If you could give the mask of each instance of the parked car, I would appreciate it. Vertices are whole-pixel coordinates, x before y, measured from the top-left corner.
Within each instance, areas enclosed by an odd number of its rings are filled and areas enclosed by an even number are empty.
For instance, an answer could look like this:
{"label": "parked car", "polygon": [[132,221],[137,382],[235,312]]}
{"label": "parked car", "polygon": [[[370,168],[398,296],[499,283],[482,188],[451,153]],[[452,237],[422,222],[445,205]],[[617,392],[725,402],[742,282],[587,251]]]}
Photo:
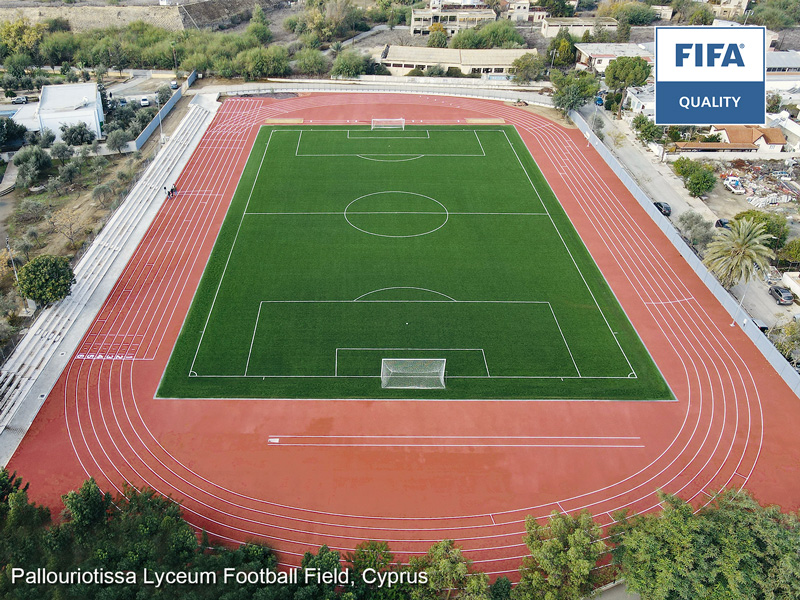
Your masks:
{"label": "parked car", "polygon": [[669,217],[671,214],[671,208],[669,204],[665,202],[654,202],[654,206],[665,216]]}
{"label": "parked car", "polygon": [[119,98],[118,102],[120,107],[124,107],[127,106],[127,99],[123,98]]}
{"label": "parked car", "polygon": [[141,106],[144,107],[149,107],[151,103],[150,104],[150,100],[146,97],[142,97],[140,103]]}
{"label": "parked car", "polygon": [[27,104],[28,101],[27,96],[17,96],[12,99],[11,103],[14,104]]}
{"label": "parked car", "polygon": [[720,218],[715,221],[714,226],[714,227],[719,228],[731,229],[730,228],[730,219]]}
{"label": "parked car", "polygon": [[169,85],[172,90],[175,90],[179,88],[179,84],[178,83],[176,80],[172,80]]}
{"label": "parked car", "polygon": [[763,333],[767,333],[769,331],[769,327],[766,324],[766,323],[758,319],[752,319],[752,323]]}
{"label": "parked car", "polygon": [[775,285],[769,287],[769,294],[775,298],[777,305],[791,305],[794,301],[794,297],[791,291],[787,288],[780,286]]}

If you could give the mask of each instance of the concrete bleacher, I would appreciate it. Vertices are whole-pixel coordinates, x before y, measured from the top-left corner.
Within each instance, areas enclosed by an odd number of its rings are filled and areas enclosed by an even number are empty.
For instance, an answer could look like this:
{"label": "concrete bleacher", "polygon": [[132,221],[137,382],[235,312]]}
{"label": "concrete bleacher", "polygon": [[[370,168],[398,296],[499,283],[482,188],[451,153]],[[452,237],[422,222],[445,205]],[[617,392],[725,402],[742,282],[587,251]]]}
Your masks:
{"label": "concrete bleacher", "polygon": [[218,106],[209,107],[199,103],[191,103],[187,114],[169,140],[131,190],[124,202],[115,212],[96,239],[75,267],[76,282],[70,295],[62,301],[43,310],[0,371],[0,467],[7,463],[75,350],[165,199],[164,188],[174,182],[210,123]]}

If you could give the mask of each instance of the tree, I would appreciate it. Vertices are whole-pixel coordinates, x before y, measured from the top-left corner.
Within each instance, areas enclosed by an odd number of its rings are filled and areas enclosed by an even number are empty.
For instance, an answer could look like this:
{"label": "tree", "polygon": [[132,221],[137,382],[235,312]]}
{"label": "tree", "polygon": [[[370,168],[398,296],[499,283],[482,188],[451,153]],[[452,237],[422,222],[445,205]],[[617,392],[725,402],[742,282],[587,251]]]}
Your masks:
{"label": "tree", "polygon": [[734,219],[729,225],[730,229],[722,228],[718,230],[713,240],[708,246],[703,263],[709,270],[717,276],[723,286],[730,287],[743,280],[747,282],[754,276],[756,268],[765,269],[768,265],[768,261],[775,256],[767,245],[771,237],[767,232],[763,223],[757,223],[749,218]]}
{"label": "tree", "polygon": [[24,126],[19,125],[9,118],[4,117],[0,119],[0,148],[23,138],[27,130]]}
{"label": "tree", "polygon": [[72,184],[75,179],[79,174],[79,169],[76,163],[72,161],[68,163],[64,164],[58,168],[58,180],[67,185]]}
{"label": "tree", "polygon": [[531,53],[526,53],[513,61],[512,66],[514,75],[513,80],[517,83],[526,83],[537,80],[543,77],[547,68],[546,59],[542,56]]}
{"label": "tree", "polygon": [[606,69],[605,74],[606,85],[611,89],[623,94],[622,99],[619,104],[618,113],[619,119],[624,104],[626,91],[628,87],[642,86],[650,75],[651,69],[650,64],[641,57],[636,57],[622,56],[611,61]]}
{"label": "tree", "polygon": [[702,5],[698,5],[691,12],[689,16],[689,23],[693,25],[711,25],[713,22],[715,17],[713,11],[708,6]]}
{"label": "tree", "polygon": [[779,259],[785,261],[792,263],[800,263],[800,237],[790,241],[782,248],[778,254]]}
{"label": "tree", "polygon": [[639,131],[639,138],[645,143],[658,141],[663,137],[664,133],[663,127],[657,125],[648,119],[647,123],[642,126]]}
{"label": "tree", "polygon": [[159,105],[162,106],[168,102],[172,95],[172,91],[168,85],[163,85],[158,88],[157,93],[157,100]]}
{"label": "tree", "polygon": [[[379,582],[367,583],[376,579],[374,574],[397,571],[401,568],[394,563],[394,557],[386,542],[366,541],[357,545],[354,551],[345,555],[346,560],[352,573],[351,580],[353,584],[352,592],[355,600],[392,600],[405,597],[403,585],[381,586]],[[364,573],[370,575],[368,578],[363,577]],[[367,571],[372,568],[372,572]]]}
{"label": "tree", "polygon": [[491,600],[510,600],[512,591],[512,585],[509,579],[504,576],[499,576],[491,586]]}
{"label": "tree", "polygon": [[590,514],[585,511],[576,516],[566,515],[553,511],[547,527],[540,526],[532,516],[527,517],[525,542],[532,554],[524,559],[520,569],[521,579],[512,597],[521,600],[536,600],[543,598],[550,600],[579,600],[593,595],[595,584],[598,580],[595,569],[598,561],[608,550],[602,539],[602,530],[593,520]]}
{"label": "tree", "polygon": [[48,128],[44,128],[40,134],[40,138],[39,143],[40,147],[44,149],[50,149],[54,142],[56,137],[54,132]]}
{"label": "tree", "polygon": [[51,156],[56,159],[60,161],[63,166],[67,160],[73,156],[74,152],[73,148],[62,142],[56,142],[52,147],[50,151]]}
{"label": "tree", "polygon": [[269,27],[265,23],[253,22],[252,20],[246,31],[248,35],[253,36],[260,44],[265,45],[269,44],[273,37],[273,35]]}
{"label": "tree", "polygon": [[48,305],[61,300],[69,294],[75,279],[72,269],[66,257],[47,255],[41,255],[33,259],[19,269],[19,287],[21,294],[43,305]]}
{"label": "tree", "polygon": [[72,146],[77,146],[91,143],[95,138],[95,133],[88,129],[86,122],[79,122],[73,125],[62,124],[60,127],[62,140],[66,143]]}
{"label": "tree", "polygon": [[766,96],[767,108],[767,113],[775,113],[779,112],[782,104],[782,98],[780,94],[776,93],[771,93]]}
{"label": "tree", "polygon": [[107,148],[113,152],[118,152],[121,154],[122,150],[130,140],[130,137],[125,130],[118,129],[109,133],[106,142]]}
{"label": "tree", "polygon": [[551,63],[557,67],[566,67],[574,65],[576,61],[576,48],[572,37],[566,28],[562,27],[558,31],[556,35],[550,43],[548,47],[548,56],[552,57]]}
{"label": "tree", "polygon": [[650,122],[649,118],[643,113],[639,113],[632,119],[631,123],[632,127],[637,131],[641,131],[642,128]]}
{"label": "tree", "polygon": [[599,89],[599,85],[594,75],[587,71],[579,71],[573,70],[565,74],[556,71],[551,74],[551,80],[556,90],[553,96],[554,105],[562,111],[564,115],[584,105],[591,98],[595,97]]}
{"label": "tree", "polygon": [[456,547],[452,540],[443,540],[430,548],[426,556],[422,558],[421,564],[423,564],[428,575],[428,586],[438,596],[448,599],[453,591],[459,591],[464,588],[469,570],[470,561],[463,556],[460,548]]}
{"label": "tree", "polygon": [[13,54],[5,60],[4,67],[8,74],[17,79],[23,78],[27,69],[31,66],[33,62],[31,56],[24,53]]}
{"label": "tree", "polygon": [[681,214],[678,220],[679,225],[685,235],[694,246],[703,248],[713,239],[712,224],[696,211],[689,210]]}
{"label": "tree", "polygon": [[459,30],[450,40],[450,47],[460,49],[477,49],[484,48],[484,39],[479,35],[477,30],[472,28]]}
{"label": "tree", "polygon": [[761,507],[746,491],[730,490],[718,495],[697,511],[688,503],[675,496],[659,494],[663,509],[661,513],[629,518],[624,514],[617,515],[618,524],[610,530],[616,543],[613,553],[629,588],[647,599],[671,599],[675,598],[744,600],[800,597],[800,527],[796,516],[784,514],[776,507]]}
{"label": "tree", "polygon": [[361,54],[354,50],[348,50],[340,53],[334,61],[331,72],[331,76],[349,78],[356,78],[365,72],[366,66],[364,58]]}
{"label": "tree", "polygon": [[487,23],[478,29],[478,34],[482,42],[481,48],[491,48],[500,47],[504,48],[515,47],[524,47],[524,39],[515,27],[513,22],[507,19]]}
{"label": "tree", "polygon": [[762,223],[765,227],[766,233],[772,236],[767,245],[772,250],[777,252],[785,245],[789,232],[789,228],[787,219],[784,215],[771,213],[752,209],[739,213],[734,216],[734,220],[745,219],[749,219],[756,223]]}
{"label": "tree", "polygon": [[447,34],[443,31],[432,31],[429,35],[427,43],[427,47],[442,48],[446,48],[448,41]]}
{"label": "tree", "polygon": [[328,59],[318,50],[309,48],[305,48],[296,53],[296,70],[302,74],[318,76],[327,72],[330,67]]}
{"label": "tree", "polygon": [[108,202],[113,195],[113,189],[110,185],[106,184],[100,184],[95,187],[92,191],[92,199],[99,201],[102,206],[107,206]]}
{"label": "tree", "polygon": [[690,175],[685,182],[685,186],[686,188],[692,196],[697,197],[701,196],[711,191],[716,186],[717,178],[713,172],[708,169],[703,168],[698,170]]}
{"label": "tree", "polygon": [[24,148],[15,154],[13,160],[14,164],[19,167],[26,163],[30,163],[34,165],[37,170],[48,170],[52,164],[51,157],[38,146],[30,146],[25,148]]}

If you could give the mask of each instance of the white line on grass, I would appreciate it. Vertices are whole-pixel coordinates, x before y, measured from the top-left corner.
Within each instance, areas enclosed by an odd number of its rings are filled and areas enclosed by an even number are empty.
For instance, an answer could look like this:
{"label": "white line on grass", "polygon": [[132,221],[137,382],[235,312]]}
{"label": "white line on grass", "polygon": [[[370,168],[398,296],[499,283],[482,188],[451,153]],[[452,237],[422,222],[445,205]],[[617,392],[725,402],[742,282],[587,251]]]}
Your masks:
{"label": "white line on grass", "polygon": [[517,152],[505,131],[501,130],[515,155],[522,170],[529,182],[529,183],[539,199],[540,203],[549,216],[554,229],[561,240],[563,245],[592,298],[609,330],[612,334],[612,337],[620,350],[631,371],[635,374],[635,370],[616,336],[613,335],[613,331],[608,320],[599,304],[584,275],[579,267],[571,251],[554,221],[537,188],[533,183],[529,173],[525,168]]}
{"label": "white line on grass", "polygon": [[255,177],[249,194],[245,208],[242,214],[238,228],[232,244],[221,276],[205,323],[190,367],[190,372],[195,372],[195,363],[209,322],[231,258],[240,231],[254,190],[260,174],[267,151],[271,142],[272,136],[275,130],[271,131],[266,145]]}

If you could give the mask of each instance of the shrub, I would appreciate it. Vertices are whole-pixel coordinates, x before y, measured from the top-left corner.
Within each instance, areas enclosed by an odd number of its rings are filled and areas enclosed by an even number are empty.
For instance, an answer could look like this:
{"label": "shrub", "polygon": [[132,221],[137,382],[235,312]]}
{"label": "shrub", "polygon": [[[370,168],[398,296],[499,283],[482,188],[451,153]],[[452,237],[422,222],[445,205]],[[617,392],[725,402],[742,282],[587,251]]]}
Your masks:
{"label": "shrub", "polygon": [[349,78],[356,78],[365,72],[366,66],[364,57],[356,51],[352,50],[348,50],[339,54],[335,60],[330,75],[335,76]]}

